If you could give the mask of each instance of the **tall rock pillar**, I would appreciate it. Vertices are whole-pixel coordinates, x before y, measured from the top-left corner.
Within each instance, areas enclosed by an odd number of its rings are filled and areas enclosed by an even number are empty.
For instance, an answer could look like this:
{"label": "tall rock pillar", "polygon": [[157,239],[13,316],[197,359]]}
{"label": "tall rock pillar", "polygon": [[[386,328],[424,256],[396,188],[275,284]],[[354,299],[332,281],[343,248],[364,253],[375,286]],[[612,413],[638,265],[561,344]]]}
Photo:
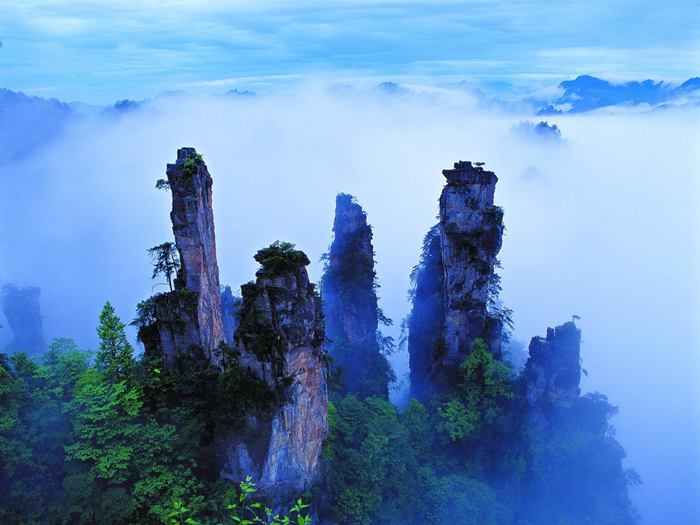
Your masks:
{"label": "tall rock pillar", "polygon": [[362,398],[368,396],[388,397],[388,379],[391,373],[388,361],[380,351],[378,340],[379,309],[375,287],[374,252],[372,244],[372,229],[367,223],[366,213],[351,195],[339,194],[336,198],[336,206],[333,230],[334,238],[329,251],[327,265],[322,281],[322,290],[329,352],[336,366],[341,370],[341,394],[352,393]]}
{"label": "tall rock pillar", "polygon": [[493,354],[500,357],[500,341],[501,323],[488,314],[489,289],[502,241],[502,210],[494,205],[494,194],[497,178],[495,174],[469,162],[461,161],[454,164],[454,169],[442,170],[447,181],[440,198],[441,251],[444,270],[445,301],[444,348],[443,363],[448,364],[458,364],[471,350],[474,339],[483,338]]}
{"label": "tall rock pillar", "polygon": [[262,265],[255,281],[242,286],[243,303],[240,313],[240,323],[235,338],[239,355],[238,366],[251,372],[265,387],[257,399],[272,399],[246,415],[243,421],[232,425],[222,425],[218,432],[217,446],[221,475],[236,482],[251,474],[260,489],[278,501],[309,488],[318,477],[321,450],[328,430],[327,357],[323,349],[324,333],[320,298],[309,279],[305,267],[310,262],[304,253],[293,249],[293,245],[277,243],[257,253],[256,258]]}
{"label": "tall rock pillar", "polygon": [[546,337],[533,337],[529,346],[529,356],[525,369],[525,375],[527,388],[526,395],[529,404],[542,408],[551,407],[566,408],[571,407],[580,394],[580,381],[581,375],[580,354],[581,332],[572,320],[553,329],[548,327]]}
{"label": "tall rock pillar", "polygon": [[214,351],[225,338],[222,324],[221,299],[212,206],[212,179],[202,158],[194,148],[180,148],[177,153],[176,163],[167,165],[167,183],[172,195],[172,210],[170,215],[177,249],[179,253],[180,267],[175,282],[175,289],[171,292],[158,294],[149,300],[152,310],[148,316],[157,322],[141,330],[139,336],[149,348],[156,348],[162,353],[165,366],[172,369],[178,356],[187,355],[207,364],[219,365],[217,355]]}

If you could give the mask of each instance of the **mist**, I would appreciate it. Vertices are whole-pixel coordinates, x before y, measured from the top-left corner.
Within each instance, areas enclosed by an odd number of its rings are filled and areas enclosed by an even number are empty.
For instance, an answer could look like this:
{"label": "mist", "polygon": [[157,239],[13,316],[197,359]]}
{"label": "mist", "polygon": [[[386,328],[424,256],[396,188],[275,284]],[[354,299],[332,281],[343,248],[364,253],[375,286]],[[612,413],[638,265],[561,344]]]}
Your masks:
{"label": "mist", "polygon": [[[547,118],[561,129],[562,140],[545,140],[515,131],[531,114],[483,106],[467,93],[423,89],[392,97],[383,93],[329,90],[322,84],[310,83],[278,93],[254,97],[174,95],[159,97],[128,113],[92,112],[66,123],[58,135],[0,166],[0,285],[40,286],[46,338],[73,337],[82,348],[96,347],[95,327],[101,307],[109,299],[124,320],[132,319],[136,303],[164,287],[152,279],[147,249],[171,238],[170,195],[153,187],[180,146],[192,146],[202,153],[214,180],[214,208],[220,281],[235,289],[255,276],[254,252],[277,239],[293,242],[311,258],[310,276],[318,282],[323,267],[319,261],[332,239],[334,196],[340,192],[353,194],[364,208],[373,227],[381,307],[395,322],[387,331],[398,339],[401,320],[408,314],[409,273],[417,261],[424,233],[436,222],[437,200],[444,182],[441,171],[457,160],[482,161],[499,176],[495,200],[505,211],[506,232],[500,256],[504,303],[514,311],[514,339],[525,342],[577,314],[583,333],[583,392],[601,391],[621,410],[614,422],[618,439],[629,453],[624,466],[636,469],[644,482],[631,493],[645,523],[691,523],[700,512],[700,396],[699,269],[700,110],[685,108],[632,113],[621,108]],[[400,383],[407,381],[408,359],[404,348],[391,357]],[[20,135],[2,135],[2,150],[11,150]],[[0,331],[0,348],[10,339],[6,329]]]}

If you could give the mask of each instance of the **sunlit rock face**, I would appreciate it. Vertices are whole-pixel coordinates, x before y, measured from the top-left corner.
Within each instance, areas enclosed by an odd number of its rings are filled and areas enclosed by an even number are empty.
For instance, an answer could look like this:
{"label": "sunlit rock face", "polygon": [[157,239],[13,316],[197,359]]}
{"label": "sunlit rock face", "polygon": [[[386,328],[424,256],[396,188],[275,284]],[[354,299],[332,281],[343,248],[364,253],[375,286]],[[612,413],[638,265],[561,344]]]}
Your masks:
{"label": "sunlit rock face", "polygon": [[175,292],[155,296],[155,316],[159,320],[160,346],[167,366],[172,365],[178,352],[187,352],[212,362],[217,360],[213,351],[224,338],[221,309],[221,298],[212,205],[212,179],[205,164],[194,148],[180,148],[177,153],[177,162],[167,166],[167,178],[172,196],[171,218],[176,245],[180,257],[181,267],[175,282]]}
{"label": "sunlit rock face", "polygon": [[372,241],[372,229],[367,223],[366,213],[351,195],[339,194],[336,199],[336,206],[333,230],[334,238],[329,251],[327,265],[322,282],[322,289],[329,351],[335,365],[340,371],[341,394],[352,393],[361,398],[368,396],[388,397],[389,364],[380,351],[378,340],[379,309],[375,287],[374,252]]}
{"label": "sunlit rock face", "polygon": [[20,288],[11,284],[3,286],[2,293],[3,312],[9,326],[15,338],[4,348],[7,353],[24,352],[31,356],[39,354],[45,350],[42,318],[40,306],[40,296],[41,290],[37,287],[28,287]]}
{"label": "sunlit rock face", "polygon": [[581,375],[580,356],[581,331],[577,328],[574,322],[568,322],[553,329],[548,327],[546,337],[533,337],[529,346],[529,356],[525,370],[527,389],[526,393],[528,402],[532,405],[542,407],[548,407],[569,408],[580,395],[580,379]]}
{"label": "sunlit rock face", "polygon": [[[218,431],[217,448],[222,477],[237,481],[251,475],[261,489],[278,501],[311,487],[318,475],[322,445],[328,431],[328,391],[327,386],[328,368],[326,355],[323,348],[324,332],[320,298],[309,279],[305,266],[310,263],[303,252],[294,251],[294,259],[288,266],[271,271],[264,267],[258,271],[256,281],[242,286],[243,305],[240,314],[240,325],[235,336],[236,347],[240,354],[239,363],[265,383],[276,399],[267,408],[247,415],[242,425],[224,426]],[[261,262],[264,249],[255,257]]]}
{"label": "sunlit rock face", "polygon": [[461,161],[454,164],[454,168],[442,172],[447,181],[440,198],[439,224],[431,230],[425,240],[421,260],[413,274],[413,310],[408,322],[412,394],[425,400],[430,391],[450,383],[460,364],[471,351],[475,339],[482,338],[496,358],[501,356],[502,321],[489,314],[488,308],[497,256],[501,247],[503,230],[501,208],[494,205],[494,195],[497,178],[494,173],[483,169],[480,163]]}

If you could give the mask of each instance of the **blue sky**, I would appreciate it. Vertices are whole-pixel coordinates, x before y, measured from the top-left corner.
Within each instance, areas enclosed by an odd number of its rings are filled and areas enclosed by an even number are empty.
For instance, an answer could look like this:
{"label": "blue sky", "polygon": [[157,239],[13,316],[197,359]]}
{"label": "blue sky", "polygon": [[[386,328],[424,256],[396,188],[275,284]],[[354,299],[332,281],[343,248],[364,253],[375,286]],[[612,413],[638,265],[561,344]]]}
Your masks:
{"label": "blue sky", "polygon": [[285,82],[320,77],[336,82],[376,82],[386,80],[429,83],[467,79],[479,82],[506,81],[517,85],[552,83],[586,72],[612,79],[651,78],[678,82],[700,73],[700,12],[695,1],[466,1],[419,2],[366,0],[355,2],[320,1],[126,0],[0,0],[0,86],[38,95],[103,103],[121,98],[145,98],[166,90],[219,92],[234,88],[264,90]]}

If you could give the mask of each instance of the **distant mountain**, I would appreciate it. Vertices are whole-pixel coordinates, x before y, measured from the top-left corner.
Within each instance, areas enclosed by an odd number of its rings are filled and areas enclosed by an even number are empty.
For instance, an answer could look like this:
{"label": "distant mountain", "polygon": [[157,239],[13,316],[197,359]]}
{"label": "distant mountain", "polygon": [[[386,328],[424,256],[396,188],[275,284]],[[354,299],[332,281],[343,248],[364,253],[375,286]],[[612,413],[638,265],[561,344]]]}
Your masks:
{"label": "distant mountain", "polygon": [[58,135],[61,130],[68,121],[75,117],[76,113],[69,105],[54,99],[46,99],[28,96],[22,93],[0,88],[0,148],[4,152],[0,158],[0,166],[18,158],[39,147]]}
{"label": "distant mountain", "polygon": [[565,91],[559,98],[539,111],[538,115],[548,115],[562,113],[578,113],[609,106],[632,106],[642,104],[657,106],[689,96],[700,101],[700,77],[691,78],[679,86],[663,82],[656,82],[651,80],[633,81],[617,84],[588,75],[582,75],[573,80],[560,82],[559,87]]}

